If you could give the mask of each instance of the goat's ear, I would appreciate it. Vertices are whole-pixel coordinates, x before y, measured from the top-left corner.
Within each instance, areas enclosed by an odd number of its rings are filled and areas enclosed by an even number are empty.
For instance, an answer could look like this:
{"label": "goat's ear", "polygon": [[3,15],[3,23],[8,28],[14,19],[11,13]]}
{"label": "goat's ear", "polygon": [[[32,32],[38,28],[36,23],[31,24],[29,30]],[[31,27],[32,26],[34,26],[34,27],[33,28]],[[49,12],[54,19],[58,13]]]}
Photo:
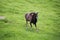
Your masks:
{"label": "goat's ear", "polygon": [[38,16],[38,11],[37,14]]}
{"label": "goat's ear", "polygon": [[38,15],[38,12],[35,13]]}

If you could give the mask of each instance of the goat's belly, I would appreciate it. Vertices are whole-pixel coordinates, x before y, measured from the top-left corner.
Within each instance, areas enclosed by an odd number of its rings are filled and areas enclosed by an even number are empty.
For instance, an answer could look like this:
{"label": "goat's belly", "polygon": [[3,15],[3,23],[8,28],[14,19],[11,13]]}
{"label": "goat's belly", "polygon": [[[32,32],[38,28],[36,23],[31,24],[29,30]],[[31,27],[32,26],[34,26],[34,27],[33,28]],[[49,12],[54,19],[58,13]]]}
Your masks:
{"label": "goat's belly", "polygon": [[37,20],[36,18],[35,20],[31,20],[31,23],[36,24]]}
{"label": "goat's belly", "polygon": [[36,24],[36,22],[35,21],[31,21],[31,23]]}

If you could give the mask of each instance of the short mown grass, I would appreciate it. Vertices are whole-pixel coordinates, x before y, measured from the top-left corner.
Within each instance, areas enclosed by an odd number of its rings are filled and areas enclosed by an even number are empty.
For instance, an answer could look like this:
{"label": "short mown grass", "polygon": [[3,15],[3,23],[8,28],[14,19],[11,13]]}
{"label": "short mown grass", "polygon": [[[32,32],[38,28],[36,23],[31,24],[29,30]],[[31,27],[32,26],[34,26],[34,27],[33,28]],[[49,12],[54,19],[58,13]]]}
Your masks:
{"label": "short mown grass", "polygon": [[[4,16],[7,18],[3,20],[0,20],[0,40],[60,40],[60,0],[0,0],[0,16]],[[38,31],[37,33],[35,26],[34,28],[34,24],[31,31],[30,26],[29,26],[27,30],[26,28],[26,24],[25,26],[26,22],[25,24],[25,19],[24,15],[28,12],[34,12],[32,11],[36,12],[40,12],[38,14],[38,19],[37,26],[39,30]],[[8,22],[5,22],[6,21]]]}

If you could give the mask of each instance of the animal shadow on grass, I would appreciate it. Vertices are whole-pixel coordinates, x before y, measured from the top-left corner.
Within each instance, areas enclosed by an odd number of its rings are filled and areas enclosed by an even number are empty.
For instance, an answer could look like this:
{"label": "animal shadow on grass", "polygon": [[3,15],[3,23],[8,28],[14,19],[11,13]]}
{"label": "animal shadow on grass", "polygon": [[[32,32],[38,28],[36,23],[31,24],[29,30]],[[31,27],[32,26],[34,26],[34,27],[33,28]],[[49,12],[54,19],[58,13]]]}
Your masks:
{"label": "animal shadow on grass", "polygon": [[36,29],[33,25],[32,29],[28,23],[28,27],[27,28],[25,23],[24,26],[23,26],[25,30],[29,32],[33,32],[40,33],[40,31],[43,31],[38,28],[37,27],[37,31]]}
{"label": "animal shadow on grass", "polygon": [[32,27],[33,28],[29,27],[24,28],[27,30],[25,31],[35,32],[39,33],[40,29],[36,29]]}

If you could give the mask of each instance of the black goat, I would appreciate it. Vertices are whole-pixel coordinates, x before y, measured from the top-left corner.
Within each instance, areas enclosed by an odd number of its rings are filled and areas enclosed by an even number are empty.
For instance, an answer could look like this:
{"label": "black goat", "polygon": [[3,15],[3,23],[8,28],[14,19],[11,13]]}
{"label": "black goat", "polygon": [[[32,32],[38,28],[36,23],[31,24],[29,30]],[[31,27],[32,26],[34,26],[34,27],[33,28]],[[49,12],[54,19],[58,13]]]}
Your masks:
{"label": "black goat", "polygon": [[26,23],[26,27],[29,21],[30,23],[31,28],[33,23],[34,24],[37,30],[36,22],[37,23],[38,12],[32,12],[30,13],[26,13],[25,15]]}

